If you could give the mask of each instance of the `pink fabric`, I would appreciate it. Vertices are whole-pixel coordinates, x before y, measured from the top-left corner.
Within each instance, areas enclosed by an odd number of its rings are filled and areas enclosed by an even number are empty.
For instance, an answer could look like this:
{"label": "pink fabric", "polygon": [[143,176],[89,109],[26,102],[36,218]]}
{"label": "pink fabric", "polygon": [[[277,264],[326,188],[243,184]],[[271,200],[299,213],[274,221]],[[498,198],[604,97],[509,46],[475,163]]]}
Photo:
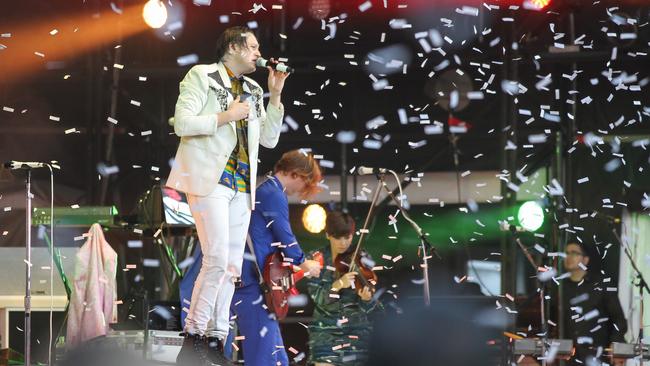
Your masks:
{"label": "pink fabric", "polygon": [[72,347],[90,339],[104,335],[108,332],[110,323],[116,322],[117,312],[115,301],[116,297],[116,284],[117,254],[106,241],[101,226],[97,223],[92,225],[87,239],[76,255],[75,273],[73,283],[73,287],[68,314],[66,347]]}

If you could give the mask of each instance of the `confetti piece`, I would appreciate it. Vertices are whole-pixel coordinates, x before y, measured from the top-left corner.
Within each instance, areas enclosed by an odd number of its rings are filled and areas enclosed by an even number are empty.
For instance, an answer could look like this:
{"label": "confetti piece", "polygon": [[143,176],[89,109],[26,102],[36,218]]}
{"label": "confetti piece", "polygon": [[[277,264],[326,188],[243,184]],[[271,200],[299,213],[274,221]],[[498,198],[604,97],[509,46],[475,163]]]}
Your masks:
{"label": "confetti piece", "polygon": [[142,248],[143,246],[143,242],[140,240],[128,240],[127,243],[127,247],[130,248]]}
{"label": "confetti piece", "polygon": [[386,119],[382,116],[378,116],[366,122],[366,128],[369,130],[377,129],[381,126],[385,125],[387,123]]}
{"label": "confetti piece", "polygon": [[358,9],[362,12],[364,12],[372,8],[372,4],[371,1],[367,1],[359,5]]}
{"label": "confetti piece", "polygon": [[382,143],[381,141],[367,139],[363,141],[363,147],[369,149],[377,150],[381,149]]}
{"label": "confetti piece", "polygon": [[180,66],[185,66],[197,63],[199,60],[199,58],[197,54],[190,54],[182,56],[181,56],[177,58],[177,64]]}
{"label": "confetti piece", "polygon": [[291,129],[295,131],[298,130],[299,126],[299,124],[289,115],[285,115],[285,117],[284,121]]}

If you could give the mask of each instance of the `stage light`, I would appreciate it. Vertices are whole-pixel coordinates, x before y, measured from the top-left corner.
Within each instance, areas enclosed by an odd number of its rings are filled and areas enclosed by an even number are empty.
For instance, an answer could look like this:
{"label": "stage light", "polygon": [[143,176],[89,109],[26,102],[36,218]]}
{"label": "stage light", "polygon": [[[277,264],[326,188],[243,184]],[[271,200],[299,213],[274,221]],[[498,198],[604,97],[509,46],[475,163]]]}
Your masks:
{"label": "stage light", "polygon": [[312,204],[307,206],[303,212],[302,219],[303,225],[308,232],[316,234],[322,232],[325,227],[326,217],[327,215],[325,209],[321,206],[317,204]]}
{"label": "stage light", "polygon": [[149,0],[144,6],[142,14],[144,20],[146,24],[152,28],[157,29],[161,27],[166,23],[167,19],[167,10],[165,6],[162,1],[158,0]]}
{"label": "stage light", "polygon": [[526,8],[536,10],[542,10],[549,6],[552,0],[528,0],[524,1],[524,8]]}
{"label": "stage light", "polygon": [[517,214],[517,218],[521,227],[529,231],[536,231],[543,225],[544,221],[544,211],[541,205],[536,201],[528,201],[523,204],[520,207]]}

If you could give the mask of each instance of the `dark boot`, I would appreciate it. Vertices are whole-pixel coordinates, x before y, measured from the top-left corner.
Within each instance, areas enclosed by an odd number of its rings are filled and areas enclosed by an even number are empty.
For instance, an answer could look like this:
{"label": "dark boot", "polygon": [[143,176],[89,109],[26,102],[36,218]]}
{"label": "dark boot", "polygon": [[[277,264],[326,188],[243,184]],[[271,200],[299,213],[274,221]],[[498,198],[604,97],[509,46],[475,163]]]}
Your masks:
{"label": "dark boot", "polygon": [[222,341],[215,337],[208,337],[208,357],[211,362],[220,366],[235,366],[235,363],[225,357],[224,352],[224,345]]}
{"label": "dark boot", "polygon": [[210,361],[208,354],[207,337],[198,335],[193,335],[185,332],[183,345],[176,359],[176,364],[180,366],[219,366]]}
{"label": "dark boot", "polygon": [[190,338],[187,333],[181,333],[180,335],[184,337],[184,339],[182,347],[178,355],[177,354],[176,363],[178,365],[182,365],[186,363],[187,359],[190,355],[192,353],[193,345],[193,338]]}

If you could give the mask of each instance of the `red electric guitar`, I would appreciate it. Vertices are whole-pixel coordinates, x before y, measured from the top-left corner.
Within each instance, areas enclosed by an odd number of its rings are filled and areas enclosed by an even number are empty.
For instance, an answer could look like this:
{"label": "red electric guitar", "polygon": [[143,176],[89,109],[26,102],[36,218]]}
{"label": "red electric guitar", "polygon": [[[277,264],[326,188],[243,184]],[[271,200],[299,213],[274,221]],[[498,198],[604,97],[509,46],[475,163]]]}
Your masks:
{"label": "red electric guitar", "polygon": [[276,251],[267,257],[265,261],[263,277],[264,281],[263,290],[265,301],[269,311],[273,313],[278,320],[284,319],[287,315],[289,308],[289,297],[299,294],[294,285],[304,277],[304,273],[301,269],[295,272],[297,266],[285,261],[280,251]]}

